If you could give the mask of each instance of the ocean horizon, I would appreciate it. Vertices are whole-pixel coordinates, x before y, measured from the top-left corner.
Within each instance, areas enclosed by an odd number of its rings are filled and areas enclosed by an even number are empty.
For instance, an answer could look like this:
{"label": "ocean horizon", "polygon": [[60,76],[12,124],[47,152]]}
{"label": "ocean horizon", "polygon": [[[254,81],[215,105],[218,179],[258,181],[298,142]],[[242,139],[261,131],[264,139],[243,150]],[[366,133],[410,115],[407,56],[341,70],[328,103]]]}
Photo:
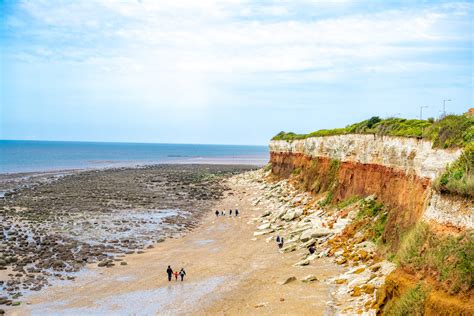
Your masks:
{"label": "ocean horizon", "polygon": [[210,163],[219,164],[241,164],[261,166],[267,163],[269,158],[268,146],[248,145],[188,144],[112,142],[64,141],[7,140],[0,140],[0,174],[30,172],[40,172],[79,169],[95,169],[115,167],[128,167],[157,164],[206,164]]}

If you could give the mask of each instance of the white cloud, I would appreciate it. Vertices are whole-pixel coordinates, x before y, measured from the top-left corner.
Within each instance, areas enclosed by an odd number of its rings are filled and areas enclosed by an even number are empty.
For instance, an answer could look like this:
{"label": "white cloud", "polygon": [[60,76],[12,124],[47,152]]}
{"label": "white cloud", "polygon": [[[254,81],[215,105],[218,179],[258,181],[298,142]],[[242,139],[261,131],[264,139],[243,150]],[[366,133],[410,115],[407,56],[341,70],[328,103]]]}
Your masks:
{"label": "white cloud", "polygon": [[[202,73],[231,73],[315,71],[333,72],[335,77],[342,73],[340,69],[375,69],[382,72],[385,61],[391,60],[395,66],[387,67],[387,71],[407,72],[414,68],[399,66],[406,64],[430,64],[418,59],[429,50],[430,54],[444,49],[444,41],[460,40],[455,19],[464,18],[473,7],[469,3],[451,4],[413,10],[403,9],[316,19],[298,19],[294,13],[303,10],[291,2],[279,1],[267,6],[232,0],[218,1],[208,0],[142,1],[128,2],[113,0],[91,1],[58,3],[46,1],[24,2],[23,9],[35,19],[37,27],[31,30],[32,36],[52,45],[27,52],[39,58],[51,57],[51,50],[59,58],[100,63],[103,69],[137,72],[155,71]],[[328,3],[319,1],[309,1],[303,6],[313,5],[315,10]],[[446,26],[447,19],[451,19],[450,24]]]}

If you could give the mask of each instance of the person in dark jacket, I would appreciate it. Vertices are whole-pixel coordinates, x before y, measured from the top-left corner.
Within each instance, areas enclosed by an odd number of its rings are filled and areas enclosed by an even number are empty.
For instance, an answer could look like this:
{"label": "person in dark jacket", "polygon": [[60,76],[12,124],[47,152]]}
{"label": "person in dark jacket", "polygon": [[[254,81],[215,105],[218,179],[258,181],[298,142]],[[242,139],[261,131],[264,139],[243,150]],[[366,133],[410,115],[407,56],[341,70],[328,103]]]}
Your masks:
{"label": "person in dark jacket", "polygon": [[168,276],[168,281],[171,281],[173,273],[173,271],[169,265],[166,271]]}
{"label": "person in dark jacket", "polygon": [[235,216],[238,216],[239,214],[239,212],[237,208],[235,211]]}
{"label": "person in dark jacket", "polygon": [[280,241],[278,245],[280,249],[282,248],[284,244],[284,240],[282,236],[280,239]]}
{"label": "person in dark jacket", "polygon": [[309,250],[309,252],[311,255],[314,254],[316,249],[315,248],[313,244],[312,246],[310,246],[308,250]]}
{"label": "person in dark jacket", "polygon": [[220,216],[219,215],[219,211],[217,209],[215,212],[216,217]]}
{"label": "person in dark jacket", "polygon": [[232,216],[232,210],[230,210],[229,213],[230,216]]}
{"label": "person in dark jacket", "polygon": [[280,242],[280,237],[278,234],[276,238],[276,243],[279,244]]}
{"label": "person in dark jacket", "polygon": [[184,277],[186,274],[186,273],[184,269],[185,268],[182,268],[179,273],[180,277],[181,277],[181,281],[183,281]]}

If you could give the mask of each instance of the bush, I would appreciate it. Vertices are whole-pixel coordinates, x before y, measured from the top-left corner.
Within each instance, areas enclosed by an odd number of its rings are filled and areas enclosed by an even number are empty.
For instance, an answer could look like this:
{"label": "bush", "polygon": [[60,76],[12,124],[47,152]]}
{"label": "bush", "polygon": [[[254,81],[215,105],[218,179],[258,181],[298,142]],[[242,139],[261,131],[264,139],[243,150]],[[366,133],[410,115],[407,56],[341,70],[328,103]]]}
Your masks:
{"label": "bush", "polygon": [[447,115],[427,128],[423,134],[423,137],[432,141],[435,148],[441,148],[462,147],[474,141],[474,116],[462,115]]}
{"label": "bush", "polygon": [[442,282],[445,289],[453,294],[462,291],[466,292],[471,290],[474,286],[474,239],[472,233],[464,233],[457,236],[451,235],[438,235],[431,231],[427,224],[419,223],[406,234],[402,238],[401,243],[396,255],[396,260],[402,267],[418,271],[429,271],[431,275],[436,277],[438,281]]}
{"label": "bush", "polygon": [[444,192],[454,193],[469,197],[474,197],[474,142],[466,145],[460,157],[453,163],[447,167],[445,172],[436,179],[433,184],[434,188],[439,192],[443,193]]}
{"label": "bush", "polygon": [[391,301],[385,306],[384,310],[384,314],[389,316],[416,315],[424,315],[424,308],[425,304],[428,294],[426,290],[420,282],[416,286],[410,289],[405,293],[397,299]]}

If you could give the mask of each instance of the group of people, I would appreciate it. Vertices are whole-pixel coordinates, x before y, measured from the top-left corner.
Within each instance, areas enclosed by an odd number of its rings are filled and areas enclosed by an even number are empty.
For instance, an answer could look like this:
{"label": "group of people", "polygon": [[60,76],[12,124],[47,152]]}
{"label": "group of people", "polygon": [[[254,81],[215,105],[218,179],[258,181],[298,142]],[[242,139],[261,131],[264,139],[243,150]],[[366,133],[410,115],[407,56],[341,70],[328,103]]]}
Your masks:
{"label": "group of people", "polygon": [[168,276],[168,281],[170,281],[172,280],[172,276],[174,276],[176,281],[178,280],[178,276],[180,276],[182,282],[184,280],[184,276],[186,275],[184,268],[180,268],[182,269],[178,272],[179,271],[173,271],[171,267],[169,265],[166,271]]}
{"label": "group of people", "polygon": [[[220,216],[224,216],[226,215],[226,211],[225,210],[221,211],[217,210],[215,212],[216,217]],[[237,209],[236,208],[234,212],[235,216],[238,216],[239,214],[239,210]],[[232,216],[233,212],[232,208],[230,211],[229,209],[229,216]]]}

